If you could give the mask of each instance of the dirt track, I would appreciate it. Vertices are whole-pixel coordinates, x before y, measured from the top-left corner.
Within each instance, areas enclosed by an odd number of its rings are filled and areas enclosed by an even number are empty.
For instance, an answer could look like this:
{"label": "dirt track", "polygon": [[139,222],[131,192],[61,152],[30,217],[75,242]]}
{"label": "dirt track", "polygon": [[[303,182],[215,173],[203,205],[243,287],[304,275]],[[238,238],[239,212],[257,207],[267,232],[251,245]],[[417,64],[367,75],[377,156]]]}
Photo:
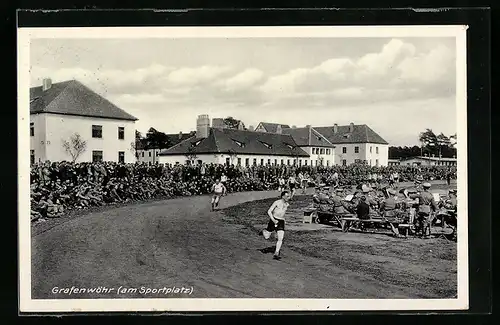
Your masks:
{"label": "dirt track", "polygon": [[[394,239],[384,235],[348,234],[330,232],[319,236],[336,238],[336,249],[349,249],[349,242],[356,247],[350,259],[347,254],[337,254],[330,259],[310,251],[312,247],[299,246],[305,241],[297,241],[294,246],[285,241],[282,261],[275,261],[258,250],[274,244],[258,236],[255,229],[237,220],[228,220],[235,210],[209,212],[209,196],[184,198],[125,207],[90,214],[70,220],[32,238],[32,299],[67,298],[132,298],[137,297],[160,298],[183,298],[189,295],[141,294],[140,288],[186,287],[194,289],[189,297],[198,298],[431,298],[450,298],[454,296],[456,281],[456,259],[441,265],[427,266],[426,260],[438,261],[439,252],[423,254],[414,263],[400,262],[398,252],[391,249],[395,244]],[[55,294],[51,292],[54,287],[69,288],[73,286],[80,288],[137,288],[137,292],[117,295],[115,291],[105,294]],[[245,202],[275,197],[277,192],[233,193],[223,198],[222,209]],[[428,243],[409,244],[421,251],[428,251]],[[247,205],[248,216],[255,214],[258,203]],[[456,255],[456,249],[448,244],[446,254]],[[428,290],[428,286],[435,287],[444,286],[443,290]],[[376,255],[383,252],[382,245],[388,252],[387,256]],[[265,224],[267,216],[263,215],[261,225]],[[285,239],[293,243],[293,235]],[[392,273],[396,281],[388,280]],[[316,234],[309,238],[319,239]]]}

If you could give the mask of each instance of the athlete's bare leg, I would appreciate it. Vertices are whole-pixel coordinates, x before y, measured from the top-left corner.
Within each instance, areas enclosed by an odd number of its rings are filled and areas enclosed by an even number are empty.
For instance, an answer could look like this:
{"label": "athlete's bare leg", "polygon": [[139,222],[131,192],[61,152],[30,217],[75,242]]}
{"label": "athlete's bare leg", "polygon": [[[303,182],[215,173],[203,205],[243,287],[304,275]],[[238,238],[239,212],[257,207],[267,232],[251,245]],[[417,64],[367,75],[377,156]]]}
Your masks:
{"label": "athlete's bare leg", "polygon": [[280,259],[280,250],[283,242],[284,236],[284,231],[282,230],[278,230],[277,233],[277,238],[276,249],[274,254],[274,258],[276,259]]}

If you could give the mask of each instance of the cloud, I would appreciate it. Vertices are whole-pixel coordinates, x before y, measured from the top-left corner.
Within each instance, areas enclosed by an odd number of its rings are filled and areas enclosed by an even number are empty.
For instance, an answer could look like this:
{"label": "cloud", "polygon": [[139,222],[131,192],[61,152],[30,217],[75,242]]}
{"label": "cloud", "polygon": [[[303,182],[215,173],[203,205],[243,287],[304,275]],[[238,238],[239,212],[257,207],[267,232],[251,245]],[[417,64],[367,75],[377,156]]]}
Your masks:
{"label": "cloud", "polygon": [[231,71],[231,67],[205,65],[200,67],[194,68],[180,68],[173,71],[169,73],[166,79],[170,83],[175,86],[193,86],[202,84],[210,82],[215,80]]}
{"label": "cloud", "polygon": [[221,86],[224,90],[229,91],[234,91],[243,90],[253,86],[263,79],[264,74],[260,69],[249,68],[239,73],[234,76],[222,81],[215,84]]}
{"label": "cloud", "polygon": [[294,98],[298,96],[312,100],[319,97],[326,102],[332,102],[336,100],[340,102],[349,101],[353,104],[365,102],[386,101],[408,98],[424,98],[445,97],[454,93],[454,52],[448,47],[441,45],[423,53],[419,52],[413,44],[394,39],[384,45],[379,52],[368,53],[358,58],[332,58],[310,68],[297,68],[278,75],[271,76],[259,87],[268,101],[283,101],[285,97]]}

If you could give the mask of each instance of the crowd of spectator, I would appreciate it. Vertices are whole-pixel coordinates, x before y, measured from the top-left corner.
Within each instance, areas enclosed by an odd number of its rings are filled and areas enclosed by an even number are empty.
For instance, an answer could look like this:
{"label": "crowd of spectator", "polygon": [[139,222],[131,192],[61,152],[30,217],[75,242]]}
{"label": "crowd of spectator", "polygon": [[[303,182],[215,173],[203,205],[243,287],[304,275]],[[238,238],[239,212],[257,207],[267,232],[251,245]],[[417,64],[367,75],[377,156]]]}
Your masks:
{"label": "crowd of spectator", "polygon": [[126,164],[111,162],[87,163],[55,162],[46,162],[32,165],[30,178],[31,190],[31,220],[62,216],[70,210],[120,203],[133,202],[193,195],[200,195],[209,193],[213,184],[216,179],[223,179],[228,192],[275,190],[280,187],[279,180],[287,180],[290,176],[305,175],[310,185],[321,183],[326,184],[336,182],[340,185],[355,185],[368,181],[386,182],[396,172],[400,181],[413,181],[417,176],[427,180],[456,178],[456,172],[454,168],[439,166],[420,167],[412,166],[400,166],[378,167],[363,165],[321,167],[301,166],[252,166],[248,168],[242,166],[206,164],[194,166],[138,163]]}

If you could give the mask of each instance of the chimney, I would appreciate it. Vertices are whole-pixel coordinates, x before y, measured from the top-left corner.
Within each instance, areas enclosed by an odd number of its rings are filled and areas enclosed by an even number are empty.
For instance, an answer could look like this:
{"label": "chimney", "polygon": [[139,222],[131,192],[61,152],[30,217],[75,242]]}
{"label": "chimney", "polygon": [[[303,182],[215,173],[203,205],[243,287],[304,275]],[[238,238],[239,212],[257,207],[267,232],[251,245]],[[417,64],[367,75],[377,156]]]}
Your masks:
{"label": "chimney", "polygon": [[249,131],[254,131],[255,130],[253,125],[250,125],[248,128]]}
{"label": "chimney", "polygon": [[277,125],[276,133],[278,134],[282,134],[282,129],[281,125]]}
{"label": "chimney", "polygon": [[196,126],[196,137],[201,138],[207,138],[209,133],[210,123],[210,119],[208,115],[204,114],[198,116]]}
{"label": "chimney", "polygon": [[244,124],[240,121],[238,124],[238,130],[244,130],[245,128],[244,129]]}
{"label": "chimney", "polygon": [[293,124],[291,128],[293,129],[296,129],[296,126],[294,125]]}
{"label": "chimney", "polygon": [[182,140],[183,134],[181,130],[179,133],[178,139],[179,137],[179,140]]}
{"label": "chimney", "polygon": [[213,128],[222,129],[225,127],[223,118],[213,118],[212,121],[212,126]]}
{"label": "chimney", "polygon": [[351,122],[349,128],[349,132],[352,133],[353,133],[354,129],[354,123]]}
{"label": "chimney", "polygon": [[310,125],[306,125],[306,128],[311,129],[312,126]]}
{"label": "chimney", "polygon": [[308,144],[311,145],[312,131],[312,126],[310,125],[306,125],[306,128],[308,128],[309,135],[308,138]]}
{"label": "chimney", "polygon": [[338,124],[334,124],[333,130],[335,134],[338,133]]}
{"label": "chimney", "polygon": [[44,91],[46,91],[50,89],[52,85],[52,82],[50,78],[45,78],[44,80],[43,78],[42,89]]}

